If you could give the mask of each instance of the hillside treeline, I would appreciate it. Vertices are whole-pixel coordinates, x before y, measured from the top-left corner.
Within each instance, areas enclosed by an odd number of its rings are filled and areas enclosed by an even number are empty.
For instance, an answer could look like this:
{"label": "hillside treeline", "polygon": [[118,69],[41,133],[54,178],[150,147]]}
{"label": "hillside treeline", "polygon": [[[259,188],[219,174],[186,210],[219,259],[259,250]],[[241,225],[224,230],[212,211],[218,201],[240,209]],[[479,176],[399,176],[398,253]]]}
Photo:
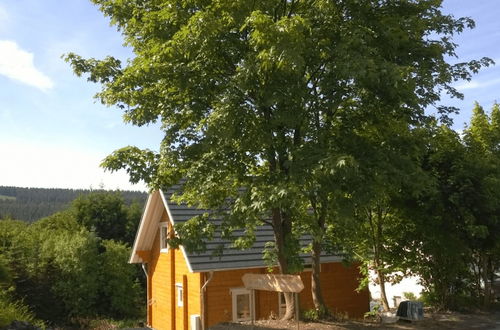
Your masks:
{"label": "hillside treeline", "polygon": [[[31,222],[53,214],[56,212],[61,211],[68,207],[71,202],[79,196],[88,194],[97,190],[83,189],[70,189],[48,188],[27,188],[7,186],[0,186],[0,218],[9,218]],[[135,201],[139,203],[144,203],[147,195],[146,193],[135,191],[120,191],[125,203],[129,205]]]}
{"label": "hillside treeline", "polygon": [[8,324],[13,320],[27,320],[39,324],[64,326],[68,325],[86,328],[94,327],[89,322],[98,319],[130,319],[139,318],[144,314],[145,302],[144,283],[142,269],[127,263],[130,253],[130,249],[140,218],[143,205],[136,202],[128,205],[121,193],[116,192],[94,191],[76,198],[66,209],[32,223],[18,220],[4,219],[0,221],[0,310],[0,328]]}

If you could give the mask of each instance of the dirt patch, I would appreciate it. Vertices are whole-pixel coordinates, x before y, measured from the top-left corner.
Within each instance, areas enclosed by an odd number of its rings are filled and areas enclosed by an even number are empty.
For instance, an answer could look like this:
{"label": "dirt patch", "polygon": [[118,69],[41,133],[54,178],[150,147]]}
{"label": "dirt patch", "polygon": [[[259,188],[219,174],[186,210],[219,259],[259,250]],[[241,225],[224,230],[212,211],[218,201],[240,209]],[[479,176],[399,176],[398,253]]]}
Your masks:
{"label": "dirt patch", "polygon": [[409,322],[399,321],[395,323],[382,323],[384,324],[370,322],[351,320],[344,322],[308,322],[310,323],[301,322],[297,328],[297,322],[291,321],[267,320],[262,320],[256,321],[254,326],[248,323],[227,323],[219,324],[210,328],[212,330],[229,330],[233,329],[238,330],[291,330],[295,329],[306,330],[347,329],[457,329],[500,330],[500,313],[488,313],[480,312],[473,314],[450,313],[434,313],[425,315],[424,320],[416,322]]}

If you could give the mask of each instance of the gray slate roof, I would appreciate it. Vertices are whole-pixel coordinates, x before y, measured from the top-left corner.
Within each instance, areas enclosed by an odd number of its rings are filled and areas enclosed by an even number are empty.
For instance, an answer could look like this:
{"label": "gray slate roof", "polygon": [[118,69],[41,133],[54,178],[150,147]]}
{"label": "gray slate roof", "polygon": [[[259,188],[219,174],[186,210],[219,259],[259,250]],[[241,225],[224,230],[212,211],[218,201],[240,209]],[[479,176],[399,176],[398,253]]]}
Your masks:
{"label": "gray slate roof", "polygon": [[[206,243],[207,250],[200,253],[196,253],[186,251],[186,256],[194,272],[201,272],[213,270],[221,270],[266,267],[263,258],[263,251],[266,243],[274,241],[274,235],[272,227],[268,225],[257,226],[256,235],[256,239],[254,245],[249,249],[242,250],[231,247],[231,242],[223,239],[216,233],[213,240]],[[162,191],[169,208],[172,218],[171,220],[176,224],[185,222],[194,217],[206,213],[212,213],[211,210],[204,209],[200,209],[183,204],[178,204],[171,199],[173,194],[180,191],[183,185],[179,184]],[[321,260],[322,263],[331,262],[337,262],[342,260],[340,256],[323,254]],[[305,247],[311,242],[311,235],[303,235],[300,240],[301,245]],[[311,257],[304,253],[301,257],[305,265],[311,264]],[[224,244],[222,255],[215,255],[221,244]],[[234,236],[242,235],[243,231],[233,232]],[[218,220],[213,221],[218,223]]]}

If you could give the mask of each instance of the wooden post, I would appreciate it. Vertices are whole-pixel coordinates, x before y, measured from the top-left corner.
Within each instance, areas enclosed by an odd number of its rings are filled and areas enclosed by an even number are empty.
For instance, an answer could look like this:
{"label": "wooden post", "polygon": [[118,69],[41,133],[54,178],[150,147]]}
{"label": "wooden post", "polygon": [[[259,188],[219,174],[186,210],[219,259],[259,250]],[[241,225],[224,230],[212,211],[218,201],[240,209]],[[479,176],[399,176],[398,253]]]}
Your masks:
{"label": "wooden post", "polygon": [[297,322],[297,330],[299,330],[300,326],[299,319],[299,312],[300,314],[299,307],[299,292],[295,293],[295,315]]}
{"label": "wooden post", "polygon": [[253,288],[250,293],[250,304],[251,320],[252,328],[253,330],[255,319],[255,299],[254,297],[255,291]]}

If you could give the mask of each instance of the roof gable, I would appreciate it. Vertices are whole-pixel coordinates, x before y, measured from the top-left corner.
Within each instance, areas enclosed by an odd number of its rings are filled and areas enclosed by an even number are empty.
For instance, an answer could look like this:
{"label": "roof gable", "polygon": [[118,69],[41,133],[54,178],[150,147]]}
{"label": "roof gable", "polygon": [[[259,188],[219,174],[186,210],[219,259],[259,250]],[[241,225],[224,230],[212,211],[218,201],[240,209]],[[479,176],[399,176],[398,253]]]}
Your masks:
{"label": "roof gable", "polygon": [[[232,247],[232,242],[222,239],[219,232],[215,233],[213,240],[206,243],[206,251],[200,253],[194,252],[188,252],[181,246],[187,264],[191,272],[200,272],[216,270],[223,270],[266,267],[263,257],[263,251],[266,243],[274,241],[274,232],[270,225],[257,226],[255,243],[251,248],[242,250]],[[155,191],[149,196],[136,238],[130,260],[131,264],[143,262],[136,251],[151,250],[157,229],[163,212],[165,210],[172,225],[185,222],[194,217],[212,211],[177,203],[172,200],[172,195],[181,189],[183,185],[177,184],[164,191]],[[321,262],[332,262],[342,260],[339,256],[324,254]],[[303,235],[300,240],[303,247],[311,242],[311,235]],[[305,265],[311,263],[311,256],[304,253],[301,257]],[[235,236],[243,235],[243,231],[236,231]],[[216,255],[219,250],[223,246],[222,255]]]}

